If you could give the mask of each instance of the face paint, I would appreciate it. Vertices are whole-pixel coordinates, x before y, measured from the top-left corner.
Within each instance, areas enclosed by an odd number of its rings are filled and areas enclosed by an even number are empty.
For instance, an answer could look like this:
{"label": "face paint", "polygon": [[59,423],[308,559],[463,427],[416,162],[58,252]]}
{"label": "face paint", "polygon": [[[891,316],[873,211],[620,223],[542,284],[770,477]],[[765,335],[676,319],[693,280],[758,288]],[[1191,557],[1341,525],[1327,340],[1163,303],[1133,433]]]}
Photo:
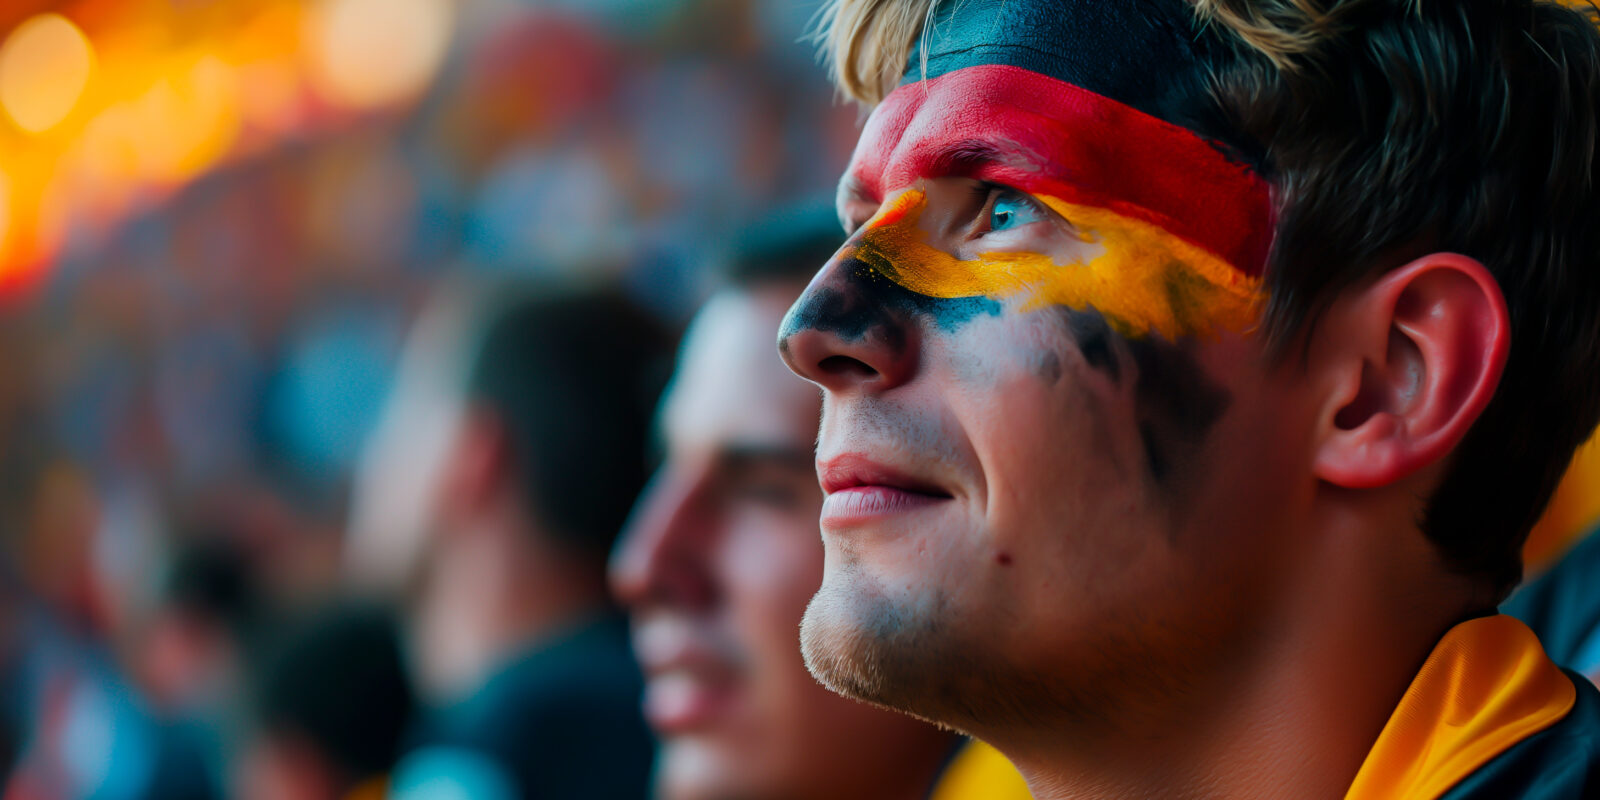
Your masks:
{"label": "face paint", "polygon": [[1177,345],[1152,341],[1129,342],[1130,353],[1139,373],[1136,401],[1140,435],[1144,445],[1148,469],[1158,482],[1168,482],[1176,475],[1184,475],[1193,455],[1203,442],[1206,434],[1231,403],[1231,395],[1206,375],[1190,354]]}
{"label": "face paint", "polygon": [[938,298],[916,293],[888,279],[868,263],[846,255],[840,266],[846,273],[848,282],[844,291],[829,287],[821,287],[803,296],[785,317],[779,333],[779,350],[785,349],[788,337],[801,330],[815,330],[834,334],[848,341],[858,341],[866,337],[874,337],[897,352],[904,346],[905,332],[895,315],[917,314],[929,317],[943,330],[951,331],[980,314],[998,315],[1002,309],[999,303],[986,297]]}
{"label": "face paint", "polygon": [[874,202],[919,180],[954,176],[975,178],[1054,198],[1065,205],[1103,209],[1131,221],[1147,223],[1212,255],[1249,277],[1259,277],[1271,242],[1273,215],[1270,187],[1251,167],[1191,131],[1059,80],[1013,66],[976,66],[897,89],[873,112],[852,160],[848,183]]}
{"label": "face paint", "polygon": [[1134,337],[1155,333],[1168,339],[1250,327],[1262,300],[1260,279],[1270,247],[1274,218],[1270,185],[1259,175],[1253,144],[1232,133],[1207,92],[1208,50],[1216,40],[1195,27],[1194,9],[1183,0],[947,0],[938,5],[906,67],[907,80],[874,110],[852,160],[848,183],[853,192],[874,203],[925,178],[968,177],[1027,191],[1104,249],[1104,255],[1081,264],[1056,264],[1037,253],[985,253],[975,261],[958,261],[918,238],[914,223],[921,197],[908,192],[886,208],[857,248],[856,257],[912,292],[938,298],[975,297],[1018,301],[1025,310],[1051,305],[1102,311],[1117,333]]}
{"label": "face paint", "polygon": [[1256,319],[1260,284],[1209,253],[1149,223],[1126,218],[1103,208],[1073,205],[1046,195],[1037,199],[1080,229],[1082,240],[1102,245],[1102,253],[1086,263],[1057,264],[1048,255],[1031,252],[987,252],[975,260],[962,260],[931,245],[917,223],[927,202],[923,192],[913,189],[902,193],[871,222],[856,246],[854,256],[891,281],[916,294],[943,299],[978,297],[1019,303],[1022,312],[1050,306],[1098,310],[1117,333],[1135,339],[1154,333],[1172,341],[1185,336],[1208,336],[1220,329],[1242,331]]}

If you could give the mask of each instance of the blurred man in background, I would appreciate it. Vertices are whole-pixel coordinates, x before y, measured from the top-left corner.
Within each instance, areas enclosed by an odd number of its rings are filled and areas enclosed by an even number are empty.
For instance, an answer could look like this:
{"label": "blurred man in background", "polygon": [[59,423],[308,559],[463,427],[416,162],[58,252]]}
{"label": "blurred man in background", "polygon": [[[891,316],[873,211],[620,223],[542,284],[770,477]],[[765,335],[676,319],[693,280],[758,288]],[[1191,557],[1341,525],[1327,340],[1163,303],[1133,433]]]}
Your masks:
{"label": "blurred man in background", "polygon": [[633,643],[647,675],[645,714],[663,740],[655,776],[656,792],[669,800],[717,800],[773,798],[893,800],[925,797],[959,739],[929,725],[832,695],[810,678],[799,655],[797,630],[805,605],[821,580],[823,559],[816,521],[822,499],[811,462],[820,402],[816,391],[787,373],[770,349],[779,321],[815,267],[838,245],[839,234],[830,214],[774,220],[769,230],[756,230],[731,269],[730,284],[698,312],[658,420],[666,449],[664,464],[644,496],[613,561],[610,578],[618,597],[634,612]]}
{"label": "blurred man in background", "polygon": [[622,619],[611,610],[605,586],[605,556],[645,476],[644,441],[655,393],[650,376],[670,338],[626,300],[605,291],[493,287],[450,293],[425,312],[404,355],[394,392],[355,482],[350,559],[356,579],[403,593],[411,662],[423,703],[433,708],[420,727],[418,746],[397,768],[392,791],[395,796],[537,797],[638,798],[645,790],[652,745],[639,713],[639,680]]}

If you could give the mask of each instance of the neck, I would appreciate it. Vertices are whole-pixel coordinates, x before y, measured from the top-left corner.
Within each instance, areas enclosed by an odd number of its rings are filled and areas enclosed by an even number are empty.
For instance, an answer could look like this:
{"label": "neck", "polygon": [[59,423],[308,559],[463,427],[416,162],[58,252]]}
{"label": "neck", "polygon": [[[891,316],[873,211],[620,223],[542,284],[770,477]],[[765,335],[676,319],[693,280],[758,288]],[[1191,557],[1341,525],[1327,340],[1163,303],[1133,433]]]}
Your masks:
{"label": "neck", "polygon": [[946,731],[909,718],[898,737],[880,742],[876,758],[868,774],[857,773],[852,779],[817,795],[842,800],[923,800],[940,779],[957,749],[964,744],[964,740]]}
{"label": "neck", "polygon": [[1430,545],[1414,527],[1380,533],[1371,514],[1334,514],[1303,566],[1287,572],[1239,644],[1216,652],[1177,689],[1131,714],[1091,719],[1058,719],[1048,728],[1013,737],[1002,731],[991,738],[1018,766],[1039,800],[1156,796],[1169,798],[1342,797],[1426,657],[1448,629],[1475,612],[1472,586],[1440,567]]}
{"label": "neck", "polygon": [[445,702],[470,694],[519,651],[608,608],[600,567],[555,548],[541,545],[530,532],[507,526],[499,529],[453,532],[433,556],[427,583],[415,613],[416,658],[422,690],[433,702]]}

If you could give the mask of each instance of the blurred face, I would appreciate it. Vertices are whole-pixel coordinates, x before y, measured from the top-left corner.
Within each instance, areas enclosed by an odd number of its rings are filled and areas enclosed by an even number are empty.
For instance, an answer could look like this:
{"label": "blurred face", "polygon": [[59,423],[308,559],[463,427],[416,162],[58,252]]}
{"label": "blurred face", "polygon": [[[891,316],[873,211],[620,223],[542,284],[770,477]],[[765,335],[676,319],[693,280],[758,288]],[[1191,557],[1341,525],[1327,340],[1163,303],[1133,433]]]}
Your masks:
{"label": "blurred face", "polygon": [[788,373],[771,351],[772,335],[799,286],[722,293],[701,312],[690,332],[661,420],[667,447],[665,463],[641,501],[612,565],[612,586],[633,612],[635,649],[647,674],[645,714],[664,742],[657,768],[658,789],[666,798],[908,797],[925,790],[931,775],[915,765],[936,763],[950,745],[946,737],[922,723],[834,696],[811,679],[800,658],[797,629],[806,604],[820,583],[823,559],[816,522],[822,498],[811,462],[819,403],[816,390]]}
{"label": "blurred face", "polygon": [[1262,347],[1250,333],[1263,299],[1256,274],[1267,220],[1264,184],[1195,135],[1053,78],[1011,67],[979,66],[902,87],[873,112],[843,184],[840,210],[853,236],[792,306],[779,345],[792,369],[825,389],[817,465],[827,496],[820,516],[827,558],[823,584],[805,617],[802,637],[808,665],[835,690],[989,735],[1008,725],[1048,725],[1063,715],[1106,715],[1177,692],[1197,672],[1223,663],[1272,579],[1274,536],[1293,464],[1306,446],[1286,395],[1292,384],[1264,368]]}

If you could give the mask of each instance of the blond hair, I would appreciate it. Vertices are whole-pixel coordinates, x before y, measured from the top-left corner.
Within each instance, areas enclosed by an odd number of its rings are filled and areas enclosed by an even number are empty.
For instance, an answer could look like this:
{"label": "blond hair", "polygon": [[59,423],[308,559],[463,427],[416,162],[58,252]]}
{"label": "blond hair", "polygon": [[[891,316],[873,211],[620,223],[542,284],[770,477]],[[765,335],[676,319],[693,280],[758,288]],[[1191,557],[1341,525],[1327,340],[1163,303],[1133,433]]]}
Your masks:
{"label": "blond hair", "polygon": [[[815,38],[833,82],[841,93],[867,106],[876,105],[898,84],[914,44],[925,32],[939,0],[829,0],[821,12]],[[1344,19],[1371,5],[1372,0],[1190,0],[1200,22],[1219,25],[1269,60],[1280,71],[1294,71],[1318,43],[1341,32]],[[1557,0],[1563,5],[1588,11],[1591,17],[1600,18],[1593,0]],[[1413,7],[1420,11],[1425,0],[1412,0]]]}
{"label": "blond hair", "polygon": [[[924,37],[939,0],[829,0],[821,12],[815,38],[834,84],[842,94],[869,106],[879,103],[899,82],[912,49],[919,37]],[[1192,0],[1201,19],[1215,21],[1235,32],[1282,67],[1291,55],[1306,51],[1317,38],[1317,30],[1327,26],[1329,15],[1316,0],[1278,0],[1266,4],[1244,0]]]}
{"label": "blond hair", "polygon": [[877,105],[898,83],[913,45],[923,31],[937,4],[937,0],[828,0],[821,13],[815,37],[832,80],[841,93],[868,106]]}

